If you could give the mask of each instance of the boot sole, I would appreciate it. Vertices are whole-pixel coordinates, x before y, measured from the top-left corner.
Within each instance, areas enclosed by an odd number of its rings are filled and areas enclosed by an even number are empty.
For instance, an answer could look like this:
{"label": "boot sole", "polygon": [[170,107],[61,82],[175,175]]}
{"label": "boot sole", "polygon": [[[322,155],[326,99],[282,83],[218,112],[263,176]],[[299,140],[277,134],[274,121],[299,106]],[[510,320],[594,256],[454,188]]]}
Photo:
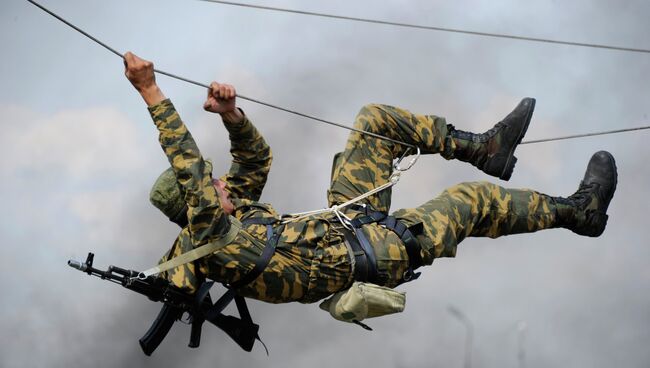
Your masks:
{"label": "boot sole", "polygon": [[504,168],[499,178],[505,181],[507,181],[511,178],[517,159],[514,155],[516,148],[519,144],[527,131],[529,125],[535,108],[536,102],[535,98],[531,98],[531,103],[527,111],[525,122],[522,128],[519,133],[516,143],[512,147],[508,154]]}

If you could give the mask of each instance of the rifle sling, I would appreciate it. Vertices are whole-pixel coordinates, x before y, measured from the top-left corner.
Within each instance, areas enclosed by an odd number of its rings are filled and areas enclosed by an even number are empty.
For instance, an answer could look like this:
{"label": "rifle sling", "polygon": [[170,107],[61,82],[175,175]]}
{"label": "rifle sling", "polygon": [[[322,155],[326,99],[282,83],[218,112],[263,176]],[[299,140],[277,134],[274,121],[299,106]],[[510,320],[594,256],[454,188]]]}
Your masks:
{"label": "rifle sling", "polygon": [[183,265],[194,261],[200,258],[208,255],[214,252],[220,248],[231,243],[240,232],[242,225],[235,217],[229,216],[230,227],[227,233],[222,237],[190,251],[184,253],[165,262],[144,271],[138,276],[143,278],[157,274]]}

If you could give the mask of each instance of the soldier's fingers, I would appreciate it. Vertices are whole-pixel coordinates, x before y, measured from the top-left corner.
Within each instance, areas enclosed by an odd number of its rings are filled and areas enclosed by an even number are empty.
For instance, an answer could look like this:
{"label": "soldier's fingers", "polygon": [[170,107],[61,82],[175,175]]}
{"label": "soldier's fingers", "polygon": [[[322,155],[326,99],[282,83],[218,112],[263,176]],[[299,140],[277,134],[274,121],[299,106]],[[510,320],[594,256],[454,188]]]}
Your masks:
{"label": "soldier's fingers", "polygon": [[224,98],[227,99],[231,98],[231,92],[232,86],[227,84],[224,84]]}
{"label": "soldier's fingers", "polygon": [[220,84],[215,81],[213,81],[212,83],[211,81],[209,88],[210,88],[209,91],[213,91],[217,89],[218,89],[219,85]]}
{"label": "soldier's fingers", "polygon": [[136,62],[142,64],[140,63],[144,63],[148,62],[137,55],[132,53],[133,60]]}
{"label": "soldier's fingers", "polygon": [[234,87],[232,86],[228,86],[230,87],[229,90],[230,93],[229,98],[231,98],[231,99],[235,97],[236,96],[236,92]]}
{"label": "soldier's fingers", "polygon": [[211,85],[211,96],[215,98],[218,98],[218,93],[220,86],[221,85],[217,82],[212,82]]}
{"label": "soldier's fingers", "polygon": [[123,57],[124,62],[127,67],[131,64],[133,63],[133,59],[134,55],[129,51],[125,53]]}

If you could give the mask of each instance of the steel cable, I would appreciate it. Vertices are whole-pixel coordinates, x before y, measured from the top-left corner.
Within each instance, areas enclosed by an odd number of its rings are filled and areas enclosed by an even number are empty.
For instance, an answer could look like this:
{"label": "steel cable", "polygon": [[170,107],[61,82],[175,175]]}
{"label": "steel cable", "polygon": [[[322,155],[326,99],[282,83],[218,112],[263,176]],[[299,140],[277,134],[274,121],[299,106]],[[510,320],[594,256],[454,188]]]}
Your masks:
{"label": "steel cable", "polygon": [[506,34],[493,33],[458,29],[443,27],[422,25],[382,20],[347,16],[283,8],[219,0],[198,0],[200,1],[214,3],[224,5],[242,7],[270,11],[289,13],[334,19],[376,24],[418,29],[453,33],[477,36],[535,42],[564,45],[594,48],[641,53],[650,53],[650,49],[646,49],[617,46],[598,44],[557,40]]}
{"label": "steel cable", "polygon": [[640,127],[628,128],[613,130],[599,132],[595,132],[582,134],[571,135],[559,137],[531,140],[521,142],[520,144],[529,144],[546,142],[563,140],[595,136],[612,134],[633,131],[650,129],[650,126],[642,126]]}
{"label": "steel cable", "polygon": [[[289,113],[302,117],[342,128],[380,139],[388,141],[408,147],[417,148],[415,145],[411,144],[387,137],[371,132],[351,127],[314,116],[283,107],[245,96],[237,93],[237,97],[251,102]],[[119,57],[123,58],[122,54],[113,48],[56,14],[33,0],[26,0],[34,5],[98,44]],[[198,86],[209,89],[209,85],[205,84],[158,69],[153,69],[156,73]]]}
{"label": "steel cable", "polygon": [[[412,148],[418,148],[411,144],[397,140],[374,133],[358,129],[310,115],[286,108],[241,95],[237,93],[237,97],[258,104],[282,111],[302,117],[364,134]],[[546,142],[610,134],[639,130],[650,129],[650,125],[641,127],[629,128],[599,132],[594,132],[590,133],[550,138],[525,141],[519,144],[528,144]],[[75,30],[119,57],[124,58],[121,53],[66,20],[33,0],[26,0]],[[187,83],[209,89],[210,87],[206,84],[195,81],[167,72],[158,69],[154,69],[155,72]],[[236,3],[230,3],[217,0],[200,0],[230,4],[238,4]],[[279,10],[274,8],[272,10]]]}

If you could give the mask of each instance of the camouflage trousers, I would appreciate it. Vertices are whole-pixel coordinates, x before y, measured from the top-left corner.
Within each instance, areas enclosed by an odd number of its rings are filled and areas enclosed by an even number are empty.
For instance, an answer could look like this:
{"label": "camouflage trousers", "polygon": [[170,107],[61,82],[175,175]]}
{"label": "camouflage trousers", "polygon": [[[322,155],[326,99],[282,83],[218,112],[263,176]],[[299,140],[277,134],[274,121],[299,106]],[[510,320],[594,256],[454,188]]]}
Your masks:
{"label": "camouflage trousers", "polygon": [[[467,237],[487,237],[494,238],[505,235],[532,232],[553,227],[557,224],[557,212],[552,198],[532,190],[522,189],[510,189],[486,182],[460,183],[447,189],[437,197],[415,208],[397,210],[392,215],[403,221],[408,225],[419,229],[418,241],[421,245],[424,264],[431,264],[434,258],[455,256],[458,243]],[[336,155],[332,173],[332,180],[328,195],[329,205],[340,204],[387,182],[392,172],[394,159],[401,157],[407,147],[356,132],[351,132],[344,151]],[[416,115],[402,109],[385,105],[367,105],[358,113],[354,127],[418,146],[424,154],[440,154],[447,159],[452,159],[455,145],[448,133],[448,126],[444,118],[431,115]],[[388,189],[362,201],[379,211],[388,212],[391,202],[391,191]]]}

